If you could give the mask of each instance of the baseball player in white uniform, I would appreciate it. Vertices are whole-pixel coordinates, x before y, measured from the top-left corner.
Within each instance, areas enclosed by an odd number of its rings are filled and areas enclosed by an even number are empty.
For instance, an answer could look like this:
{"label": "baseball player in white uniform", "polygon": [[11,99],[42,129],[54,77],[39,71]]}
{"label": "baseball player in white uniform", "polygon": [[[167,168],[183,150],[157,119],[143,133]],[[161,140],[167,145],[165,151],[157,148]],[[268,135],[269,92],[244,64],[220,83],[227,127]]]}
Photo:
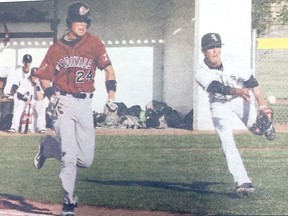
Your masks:
{"label": "baseball player in white uniform", "polygon": [[[236,192],[240,197],[255,192],[252,182],[247,173],[236,145],[233,134],[233,129],[231,123],[236,114],[253,134],[261,135],[264,134],[269,141],[275,139],[275,130],[272,124],[272,110],[267,106],[258,83],[252,74],[250,69],[246,71],[238,69],[233,62],[225,61],[224,63],[221,58],[221,52],[222,44],[220,35],[216,33],[208,33],[203,36],[201,42],[202,53],[204,54],[204,60],[198,66],[195,74],[195,78],[197,82],[209,95],[210,106],[212,119],[215,129],[221,141],[221,146],[224,153],[229,170],[237,184]],[[265,121],[269,124],[263,126],[262,119],[258,117],[257,105],[260,112],[265,114]]]}
{"label": "baseball player in white uniform", "polygon": [[[34,132],[35,130],[40,133],[46,133],[46,108],[49,102],[47,98],[42,97],[44,93],[39,83],[39,79],[32,75],[30,69],[32,61],[32,56],[29,54],[25,54],[22,61],[23,65],[15,70],[12,74],[13,74],[13,79],[10,79],[10,82],[7,82],[3,92],[5,93],[14,99],[14,104],[12,124],[10,129],[7,131],[10,133],[15,133],[19,131],[21,121],[20,120],[26,106],[28,106],[30,102],[32,107],[31,114],[33,110],[33,122],[31,125],[30,132]],[[29,99],[32,94],[32,101]]]}
{"label": "baseball player in white uniform", "polygon": [[[7,79],[6,84],[4,88],[4,94],[13,98],[13,96],[16,92],[19,86],[21,81],[25,78],[28,78],[30,75],[30,70],[32,61],[32,57],[30,54],[26,54],[23,56],[22,63],[23,64],[22,66],[15,69],[16,70],[6,72],[7,74]],[[1,78],[1,73],[0,76]]]}
{"label": "baseball player in white uniform", "polygon": [[[32,72],[30,76],[21,80],[16,95],[14,99],[14,107],[12,123],[11,128],[7,131],[10,133],[14,133],[18,131],[20,126],[21,121],[21,117],[26,108],[31,104],[31,108],[30,112],[31,116],[33,114],[32,122],[29,126],[29,131],[32,132],[36,131],[40,133],[46,133],[46,108],[49,102],[47,98],[44,97],[44,92],[41,87],[38,79]],[[25,132],[22,124],[21,133]]]}

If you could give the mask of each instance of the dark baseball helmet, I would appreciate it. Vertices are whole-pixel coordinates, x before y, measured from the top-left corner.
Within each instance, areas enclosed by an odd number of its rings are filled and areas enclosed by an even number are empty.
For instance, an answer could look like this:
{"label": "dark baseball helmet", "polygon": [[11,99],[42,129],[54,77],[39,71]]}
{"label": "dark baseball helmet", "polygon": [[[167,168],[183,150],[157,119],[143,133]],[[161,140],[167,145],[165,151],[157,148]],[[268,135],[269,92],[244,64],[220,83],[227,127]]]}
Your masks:
{"label": "dark baseball helmet", "polygon": [[220,48],[222,47],[222,43],[220,35],[217,33],[208,33],[204,35],[201,40],[201,46],[202,50],[206,50],[214,48]]}
{"label": "dark baseball helmet", "polygon": [[68,11],[66,21],[67,26],[70,28],[73,22],[86,22],[88,26],[89,27],[91,23],[90,11],[90,7],[85,3],[80,1],[76,1],[76,2],[71,3],[68,8]]}
{"label": "dark baseball helmet", "polygon": [[22,61],[26,63],[31,63],[32,61],[32,56],[29,54],[25,54],[23,57]]}
{"label": "dark baseball helmet", "polygon": [[32,76],[36,76],[36,73],[39,68],[35,67],[33,67],[30,71],[30,78]]}

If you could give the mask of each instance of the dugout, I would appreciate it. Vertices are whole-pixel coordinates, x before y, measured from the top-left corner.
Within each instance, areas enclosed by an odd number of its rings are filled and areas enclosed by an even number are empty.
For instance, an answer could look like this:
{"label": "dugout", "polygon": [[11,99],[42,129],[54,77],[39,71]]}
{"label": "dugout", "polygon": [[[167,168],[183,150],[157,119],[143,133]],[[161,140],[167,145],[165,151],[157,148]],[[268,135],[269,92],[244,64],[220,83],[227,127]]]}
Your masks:
{"label": "dugout", "polygon": [[[184,115],[194,108],[194,129],[204,130],[212,129],[208,104],[200,89],[195,85],[193,75],[195,67],[201,58],[199,43],[200,37],[208,31],[216,31],[220,33],[225,43],[224,53],[228,55],[238,55],[240,61],[245,65],[250,65],[251,37],[251,0],[125,0],[84,0],[92,7],[92,22],[90,31],[100,36],[106,45],[116,71],[118,84],[117,100],[124,102],[128,107],[137,104],[143,107],[152,100],[163,101]],[[38,66],[51,43],[65,32],[67,7],[73,0],[43,0],[29,1],[23,0],[21,1],[0,1],[0,17],[9,12],[11,20],[5,20],[9,29],[14,35],[8,47],[0,53],[0,65],[15,67],[21,63],[21,57],[25,53],[30,53],[33,57],[33,66]],[[95,110],[102,111],[106,99],[103,73],[97,70],[96,85],[96,91],[94,99]],[[38,22],[33,15],[33,9],[42,18]]]}

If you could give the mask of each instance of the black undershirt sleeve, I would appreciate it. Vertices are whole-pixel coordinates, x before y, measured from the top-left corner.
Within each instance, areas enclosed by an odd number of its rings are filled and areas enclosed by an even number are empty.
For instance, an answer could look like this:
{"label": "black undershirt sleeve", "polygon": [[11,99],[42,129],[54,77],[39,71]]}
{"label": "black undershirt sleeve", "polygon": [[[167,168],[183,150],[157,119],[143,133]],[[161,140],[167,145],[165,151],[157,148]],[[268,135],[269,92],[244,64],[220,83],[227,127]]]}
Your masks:
{"label": "black undershirt sleeve", "polygon": [[24,95],[18,92],[17,95],[17,99],[25,101],[25,102],[28,101],[27,97],[24,97]]}
{"label": "black undershirt sleeve", "polygon": [[244,86],[247,88],[253,88],[259,86],[259,84],[255,77],[252,75],[251,75],[249,79],[246,81],[244,81]]}
{"label": "black undershirt sleeve", "polygon": [[215,94],[213,93],[219,93],[223,95],[231,95],[231,87],[227,86],[224,85],[217,81],[212,81],[208,87],[207,90],[207,92]]}

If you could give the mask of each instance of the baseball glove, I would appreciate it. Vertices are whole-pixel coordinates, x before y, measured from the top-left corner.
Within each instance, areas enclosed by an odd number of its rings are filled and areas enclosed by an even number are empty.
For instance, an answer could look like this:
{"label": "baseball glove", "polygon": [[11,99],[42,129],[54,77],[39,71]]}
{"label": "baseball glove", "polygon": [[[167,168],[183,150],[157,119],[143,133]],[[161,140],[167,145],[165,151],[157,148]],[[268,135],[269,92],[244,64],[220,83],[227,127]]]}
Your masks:
{"label": "baseball glove", "polygon": [[52,96],[50,100],[49,101],[49,102],[46,112],[50,118],[55,119],[59,114],[63,114],[62,108],[63,104],[61,103],[59,98],[55,96]]}
{"label": "baseball glove", "polygon": [[103,113],[107,115],[110,113],[117,113],[118,109],[118,108],[117,104],[111,101],[109,101],[105,104]]}
{"label": "baseball glove", "polygon": [[268,140],[273,140],[275,137],[275,130],[272,124],[273,122],[273,110],[269,107],[265,107],[260,109],[256,119],[256,121],[249,130],[254,134],[259,135],[260,135],[264,134]]}
{"label": "baseball glove", "polygon": [[139,120],[136,116],[130,115],[125,115],[120,117],[119,122],[122,126],[128,129],[137,129],[141,127],[140,122],[139,124]]}
{"label": "baseball glove", "polygon": [[105,120],[106,127],[111,128],[117,127],[119,123],[119,116],[117,114],[118,108],[117,104],[111,101],[109,101],[105,104],[103,113],[106,117]]}

